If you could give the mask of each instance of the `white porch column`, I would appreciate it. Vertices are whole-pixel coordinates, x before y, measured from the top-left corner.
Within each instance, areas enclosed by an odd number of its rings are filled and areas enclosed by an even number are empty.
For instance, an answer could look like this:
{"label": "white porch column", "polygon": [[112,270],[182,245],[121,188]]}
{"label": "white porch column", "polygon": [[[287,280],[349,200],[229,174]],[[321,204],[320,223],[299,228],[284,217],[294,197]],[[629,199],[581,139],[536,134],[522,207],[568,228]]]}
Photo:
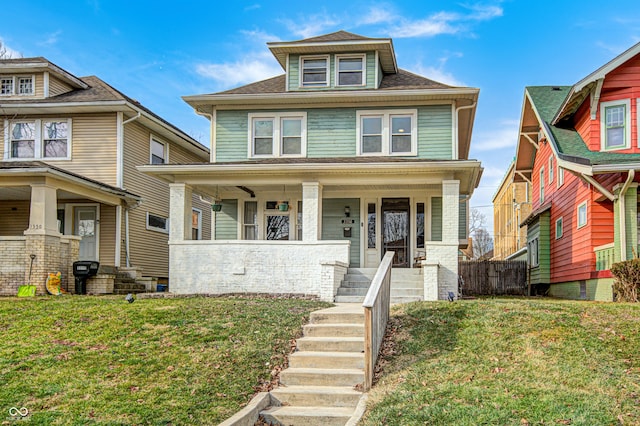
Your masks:
{"label": "white porch column", "polygon": [[318,182],[302,182],[303,214],[302,213],[303,220],[303,241],[313,242],[320,240],[321,236],[322,197],[322,185]]}
{"label": "white porch column", "polygon": [[458,244],[459,240],[459,186],[459,180],[448,180],[442,182],[443,212],[442,218],[443,216],[442,230],[443,242]]}
{"label": "white porch column", "polygon": [[31,199],[30,210],[29,227],[23,234],[30,235],[42,234],[59,236],[60,235],[57,223],[57,188],[46,184],[31,184]]}
{"label": "white porch column", "polygon": [[175,241],[192,240],[191,226],[192,222],[192,188],[184,183],[175,183],[169,185],[170,191],[170,228],[169,241]]}

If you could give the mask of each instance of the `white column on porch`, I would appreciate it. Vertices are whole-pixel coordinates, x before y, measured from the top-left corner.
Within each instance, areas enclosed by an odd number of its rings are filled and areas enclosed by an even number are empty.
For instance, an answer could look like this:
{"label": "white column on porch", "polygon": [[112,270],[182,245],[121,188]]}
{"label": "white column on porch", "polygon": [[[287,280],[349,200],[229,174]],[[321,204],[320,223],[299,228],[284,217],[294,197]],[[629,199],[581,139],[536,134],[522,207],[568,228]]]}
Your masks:
{"label": "white column on porch", "polygon": [[32,234],[60,235],[57,223],[57,188],[46,184],[31,184],[31,200],[30,209],[29,228],[24,231],[25,235]]}
{"label": "white column on porch", "polygon": [[458,244],[459,240],[459,184],[460,184],[458,180],[446,180],[442,182],[443,212],[443,227],[442,232],[443,238],[443,242]]}
{"label": "white column on porch", "polygon": [[184,183],[174,183],[169,185],[170,191],[170,227],[169,240],[172,241],[192,240],[192,188]]}
{"label": "white column on porch", "polygon": [[321,236],[322,197],[322,185],[318,182],[302,182],[303,214],[302,213],[303,220],[303,241],[314,242],[320,240]]}

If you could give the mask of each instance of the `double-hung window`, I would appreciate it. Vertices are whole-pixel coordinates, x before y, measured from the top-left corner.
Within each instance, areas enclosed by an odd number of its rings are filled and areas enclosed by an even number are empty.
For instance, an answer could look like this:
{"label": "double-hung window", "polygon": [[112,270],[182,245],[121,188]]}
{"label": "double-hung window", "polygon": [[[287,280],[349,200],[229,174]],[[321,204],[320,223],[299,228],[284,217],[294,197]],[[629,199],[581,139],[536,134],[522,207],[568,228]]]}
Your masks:
{"label": "double-hung window", "polygon": [[545,190],[544,171],[544,167],[540,169],[539,176],[539,202],[541,206],[544,202],[545,198],[545,193],[544,188]]}
{"label": "double-hung window", "polygon": [[613,150],[630,148],[631,131],[630,126],[630,100],[621,100],[619,101],[602,102],[601,107],[601,150]]}
{"label": "double-hung window", "polygon": [[5,121],[5,147],[4,160],[21,159],[70,159],[71,151],[71,119],[37,119],[35,120],[27,120]]}
{"label": "double-hung window", "polygon": [[168,147],[165,143],[160,141],[152,136],[150,140],[150,164],[164,164],[168,162]]}
{"label": "double-hung window", "polygon": [[329,56],[316,56],[312,57],[300,57],[300,87],[323,87],[329,85]]}
{"label": "double-hung window", "polygon": [[0,95],[9,96],[14,94],[14,77],[6,77],[2,76],[4,77],[0,77]]}
{"label": "double-hung window", "polygon": [[581,228],[587,224],[587,205],[586,201],[577,206],[577,228]]}
{"label": "double-hung window", "polygon": [[8,76],[0,76],[0,96],[27,95],[34,95],[34,83],[35,79],[33,75],[29,76]]}
{"label": "double-hung window", "polygon": [[34,79],[31,75],[26,77],[18,77],[18,82],[17,87],[19,95],[32,95],[34,92]]}
{"label": "double-hung window", "polygon": [[249,145],[248,149],[251,157],[255,158],[268,157],[302,157],[306,155],[306,113],[302,112],[285,112],[287,113],[249,114]]}
{"label": "double-hung window", "polygon": [[365,73],[366,55],[358,55],[354,56],[336,56],[336,86],[361,86],[365,84],[366,78]]}
{"label": "double-hung window", "polygon": [[376,155],[417,155],[417,110],[386,110],[382,111],[357,111],[357,118],[358,154],[363,156]]}

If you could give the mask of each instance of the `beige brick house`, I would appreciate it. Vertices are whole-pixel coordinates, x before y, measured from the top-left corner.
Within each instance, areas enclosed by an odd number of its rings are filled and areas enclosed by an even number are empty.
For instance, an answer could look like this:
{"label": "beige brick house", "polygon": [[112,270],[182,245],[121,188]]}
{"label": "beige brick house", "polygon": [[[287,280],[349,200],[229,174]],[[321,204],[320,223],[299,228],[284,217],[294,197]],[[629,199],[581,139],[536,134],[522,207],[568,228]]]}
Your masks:
{"label": "beige brick house", "polygon": [[[161,279],[168,278],[169,187],[167,183],[138,172],[136,166],[147,164],[176,163],[196,163],[209,160],[209,150],[179,129],[95,76],[78,78],[42,57],[0,60],[0,151],[3,155],[0,166],[0,294],[15,295],[19,285],[29,282],[30,255],[35,254],[31,281],[43,293],[47,272],[62,271],[63,286],[72,289],[71,263],[76,260],[96,260],[105,266],[134,269],[138,275]],[[198,199],[193,199],[192,236],[197,239],[210,237],[210,207]]]}

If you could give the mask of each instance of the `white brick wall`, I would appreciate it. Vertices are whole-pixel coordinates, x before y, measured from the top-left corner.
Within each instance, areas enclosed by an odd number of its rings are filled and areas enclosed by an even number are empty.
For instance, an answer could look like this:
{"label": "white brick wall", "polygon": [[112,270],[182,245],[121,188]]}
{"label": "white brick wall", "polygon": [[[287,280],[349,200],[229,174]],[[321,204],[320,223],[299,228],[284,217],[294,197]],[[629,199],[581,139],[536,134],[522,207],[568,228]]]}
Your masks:
{"label": "white brick wall", "polygon": [[[424,278],[425,300],[447,300],[450,290],[457,299],[458,275],[458,243],[452,244],[437,242],[427,242],[426,249],[427,266],[424,270]],[[435,266],[436,262],[438,266]]]}
{"label": "white brick wall", "polygon": [[219,240],[220,241],[196,241],[170,242],[170,281],[169,288],[171,292],[183,294],[268,293],[291,293],[315,295],[325,301],[333,301],[337,282],[343,278],[339,275],[345,273],[349,260],[349,241],[321,241],[315,242],[293,241],[288,242]]}

